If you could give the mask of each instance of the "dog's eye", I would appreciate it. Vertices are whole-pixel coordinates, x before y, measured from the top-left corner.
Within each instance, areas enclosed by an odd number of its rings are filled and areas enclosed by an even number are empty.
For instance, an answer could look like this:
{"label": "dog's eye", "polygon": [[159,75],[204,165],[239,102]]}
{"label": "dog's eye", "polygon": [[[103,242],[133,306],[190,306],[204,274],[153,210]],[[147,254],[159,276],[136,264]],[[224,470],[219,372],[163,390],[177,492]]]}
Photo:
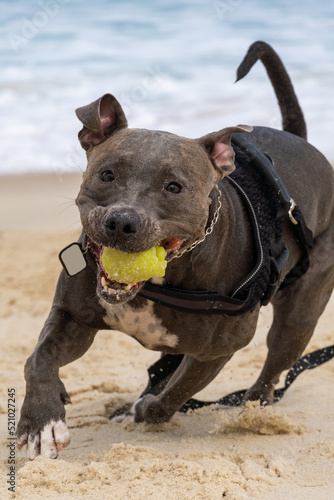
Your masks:
{"label": "dog's eye", "polygon": [[107,170],[103,172],[102,173],[100,177],[103,182],[112,182],[114,180],[114,176],[112,172],[113,171]]}
{"label": "dog's eye", "polygon": [[171,182],[166,188],[167,191],[173,194],[179,194],[182,190],[182,186],[179,184],[175,182]]}

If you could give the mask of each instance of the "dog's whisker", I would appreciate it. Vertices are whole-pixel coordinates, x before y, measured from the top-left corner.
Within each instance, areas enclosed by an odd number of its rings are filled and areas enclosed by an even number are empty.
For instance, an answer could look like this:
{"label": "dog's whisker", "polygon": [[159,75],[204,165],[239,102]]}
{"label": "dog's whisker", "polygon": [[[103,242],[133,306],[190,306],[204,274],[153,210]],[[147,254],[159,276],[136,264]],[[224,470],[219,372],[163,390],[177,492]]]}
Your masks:
{"label": "dog's whisker", "polygon": [[76,204],[75,201],[66,201],[59,204],[60,207],[66,205],[66,208],[72,207],[74,206],[75,208]]}
{"label": "dog's whisker", "polygon": [[73,228],[75,225],[77,229],[80,229],[81,227],[81,222],[82,221],[78,220],[73,222],[67,226],[67,230],[69,230]]}
{"label": "dog's whisker", "polygon": [[[61,196],[56,196],[56,197],[61,199],[64,200],[68,200],[74,203],[75,203],[76,199],[71,197]],[[66,201],[63,202],[66,203]]]}

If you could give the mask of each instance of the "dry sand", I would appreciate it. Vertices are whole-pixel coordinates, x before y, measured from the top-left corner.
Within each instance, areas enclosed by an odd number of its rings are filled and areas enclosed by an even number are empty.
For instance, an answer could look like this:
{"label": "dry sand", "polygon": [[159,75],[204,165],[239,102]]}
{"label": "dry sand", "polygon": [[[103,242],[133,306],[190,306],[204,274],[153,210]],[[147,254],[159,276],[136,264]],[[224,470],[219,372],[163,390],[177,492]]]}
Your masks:
{"label": "dry sand", "polygon": [[[313,371],[302,374],[279,403],[272,408],[260,409],[255,403],[245,409],[205,409],[187,415],[177,414],[169,424],[159,425],[111,423],[107,416],[121,404],[135,401],[147,382],[146,368],[159,357],[122,333],[101,331],[90,350],[79,360],[61,370],[61,376],[74,403],[67,408],[67,420],[72,437],[71,445],[61,453],[58,460],[39,459],[28,463],[23,452],[16,452],[16,498],[33,500],[45,498],[78,499],[193,499],[281,499],[334,499],[334,362],[330,361]],[[23,364],[33,348],[50,306],[60,266],[57,257],[58,251],[76,238],[79,228],[79,218],[73,202],[80,183],[79,175],[62,176],[51,174],[19,177],[4,177],[0,179],[0,264],[1,286],[0,318],[1,354],[0,393],[1,455],[0,498],[12,498],[7,492],[7,388],[15,387],[16,393],[16,408],[18,413],[24,394]],[[252,343],[236,355],[216,379],[199,395],[205,399],[217,398],[234,390],[248,387],[256,378],[266,355],[265,338],[270,322],[271,312],[269,307],[262,309],[257,333]],[[333,344],[334,299],[331,299],[307,351]]]}

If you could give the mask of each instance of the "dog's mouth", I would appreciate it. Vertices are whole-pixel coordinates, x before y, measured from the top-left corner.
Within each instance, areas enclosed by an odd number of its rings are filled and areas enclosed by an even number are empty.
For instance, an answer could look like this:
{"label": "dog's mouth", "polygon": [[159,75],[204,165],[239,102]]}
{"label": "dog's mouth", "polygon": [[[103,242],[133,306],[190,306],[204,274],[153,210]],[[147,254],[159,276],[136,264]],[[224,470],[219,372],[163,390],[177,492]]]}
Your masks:
{"label": "dog's mouth", "polygon": [[[97,243],[87,236],[87,246],[91,253],[94,257],[97,265],[97,286],[96,290],[98,295],[104,300],[110,304],[118,304],[126,302],[133,298],[140,290],[145,285],[145,281],[130,284],[117,282],[117,281],[109,279],[107,270],[105,270],[101,259],[104,248],[105,247]],[[163,247],[167,253],[166,258],[167,262],[173,258],[177,252],[183,241],[174,237],[162,239],[157,245]]]}

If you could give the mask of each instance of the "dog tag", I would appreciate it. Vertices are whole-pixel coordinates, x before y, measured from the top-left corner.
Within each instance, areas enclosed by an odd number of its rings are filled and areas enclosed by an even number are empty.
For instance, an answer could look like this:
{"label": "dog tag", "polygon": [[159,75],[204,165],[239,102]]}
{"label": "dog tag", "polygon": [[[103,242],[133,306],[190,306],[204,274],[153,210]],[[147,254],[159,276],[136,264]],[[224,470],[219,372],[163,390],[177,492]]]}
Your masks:
{"label": "dog tag", "polygon": [[59,254],[59,259],[62,265],[66,272],[70,276],[74,276],[79,273],[87,267],[87,263],[80,244],[78,243],[73,243],[63,249]]}

